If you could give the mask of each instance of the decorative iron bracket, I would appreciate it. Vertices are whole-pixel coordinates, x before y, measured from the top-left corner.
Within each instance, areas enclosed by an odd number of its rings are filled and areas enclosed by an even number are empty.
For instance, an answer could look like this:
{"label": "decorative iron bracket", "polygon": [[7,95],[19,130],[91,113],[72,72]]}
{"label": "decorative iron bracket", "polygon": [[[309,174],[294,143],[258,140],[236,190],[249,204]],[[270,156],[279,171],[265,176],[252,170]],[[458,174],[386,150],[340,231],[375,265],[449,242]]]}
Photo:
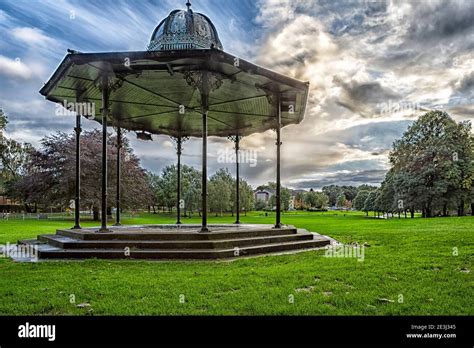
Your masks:
{"label": "decorative iron bracket", "polygon": [[[225,76],[219,73],[207,71],[199,70],[189,70],[183,72],[184,77],[188,85],[194,88],[194,89],[198,89],[201,93],[208,94],[209,92],[214,91],[218,89],[222,86]],[[203,78],[203,74],[207,74],[207,85],[204,84],[205,78]]]}
{"label": "decorative iron bracket", "polygon": [[175,145],[175,148],[177,152],[177,155],[181,155],[182,153],[182,146],[185,142],[189,140],[189,137],[186,136],[182,137],[170,136],[170,138]]}

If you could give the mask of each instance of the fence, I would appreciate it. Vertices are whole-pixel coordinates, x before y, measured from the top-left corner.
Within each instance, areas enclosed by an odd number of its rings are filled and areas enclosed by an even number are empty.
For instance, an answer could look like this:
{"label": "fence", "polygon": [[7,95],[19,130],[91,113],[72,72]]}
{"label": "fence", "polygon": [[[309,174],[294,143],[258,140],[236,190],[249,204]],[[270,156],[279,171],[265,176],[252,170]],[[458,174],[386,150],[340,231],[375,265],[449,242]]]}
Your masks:
{"label": "fence", "polygon": [[[16,213],[0,212],[0,221],[11,220],[74,220],[74,213],[67,213],[63,212],[55,213]],[[80,212],[80,218],[84,220],[93,220],[93,212]],[[126,212],[121,214],[121,218],[126,219],[136,218],[138,214]],[[115,214],[112,215],[115,217]]]}

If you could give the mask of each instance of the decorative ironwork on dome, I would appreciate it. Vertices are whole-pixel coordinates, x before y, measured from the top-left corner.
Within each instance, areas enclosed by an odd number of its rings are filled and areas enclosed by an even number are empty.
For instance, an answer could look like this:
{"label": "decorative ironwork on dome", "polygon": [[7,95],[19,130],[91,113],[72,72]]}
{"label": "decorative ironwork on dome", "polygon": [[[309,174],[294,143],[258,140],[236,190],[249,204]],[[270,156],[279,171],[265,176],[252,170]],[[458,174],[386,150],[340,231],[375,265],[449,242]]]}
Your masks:
{"label": "decorative ironwork on dome", "polygon": [[168,17],[161,21],[161,22],[153,32],[150,43],[148,46],[148,51],[188,50],[193,49],[205,49],[214,48],[222,50],[223,48],[218,36],[216,28],[208,17],[200,13],[195,13],[190,9],[191,5],[189,1],[186,4],[188,10],[175,10],[170,13]]}

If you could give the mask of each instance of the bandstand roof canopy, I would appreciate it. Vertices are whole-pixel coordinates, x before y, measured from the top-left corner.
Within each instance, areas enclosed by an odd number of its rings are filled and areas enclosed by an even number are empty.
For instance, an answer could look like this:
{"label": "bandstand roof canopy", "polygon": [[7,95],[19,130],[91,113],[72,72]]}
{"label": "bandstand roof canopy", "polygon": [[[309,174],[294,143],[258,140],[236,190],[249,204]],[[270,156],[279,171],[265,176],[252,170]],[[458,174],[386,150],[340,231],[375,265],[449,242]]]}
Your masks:
{"label": "bandstand roof canopy", "polygon": [[[80,53],[72,51],[66,57],[40,92],[49,100],[62,104],[71,110],[101,122],[101,87],[105,86],[110,93],[108,121],[110,125],[132,130],[174,136],[202,136],[202,117],[206,106],[208,110],[208,135],[213,136],[247,135],[275,128],[279,105],[281,105],[281,126],[298,123],[303,119],[308,93],[308,84],[265,69],[224,52],[216,28],[208,17],[191,9],[191,3],[187,1],[187,10],[173,10],[153,31],[147,51],[96,53]],[[94,107],[85,113],[82,102]]]}
{"label": "bandstand roof canopy", "polygon": [[101,123],[101,93],[98,82],[104,74],[111,76],[110,112],[108,120],[110,126],[118,126],[130,130],[177,136],[191,136],[200,137],[202,133],[202,122],[201,93],[193,84],[199,77],[199,73],[205,71],[209,72],[211,87],[209,94],[208,136],[247,135],[275,128],[275,121],[277,113],[277,94],[281,99],[282,111],[281,118],[282,126],[299,123],[303,120],[308,92],[308,83],[302,82],[260,67],[217,49],[206,49],[94,53],[71,53],[67,55],[49,80],[40,91],[48,100],[65,105],[69,104],[69,110],[77,112],[75,103],[84,102],[94,103],[94,119]]}

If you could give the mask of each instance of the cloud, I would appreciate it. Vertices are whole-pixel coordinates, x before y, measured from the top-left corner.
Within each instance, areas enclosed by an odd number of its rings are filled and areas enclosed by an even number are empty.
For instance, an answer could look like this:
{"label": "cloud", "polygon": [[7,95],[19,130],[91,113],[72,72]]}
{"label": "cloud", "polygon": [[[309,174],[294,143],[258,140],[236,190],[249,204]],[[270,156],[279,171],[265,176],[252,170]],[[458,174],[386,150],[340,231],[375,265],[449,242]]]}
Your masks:
{"label": "cloud", "polygon": [[433,0],[429,1],[417,1],[411,2],[411,6],[413,15],[408,17],[409,21],[406,30],[406,37],[411,40],[428,43],[432,41],[448,40],[463,34],[472,35],[472,29],[474,29],[474,2],[470,0],[453,0],[449,1],[441,0]]}
{"label": "cloud", "polygon": [[332,185],[343,185],[358,186],[364,184],[376,185],[383,181],[386,171],[387,170],[362,170],[364,171],[350,172],[342,172],[330,174],[325,173],[324,177],[318,179],[302,180],[292,183],[292,187],[295,189],[320,189],[325,186]]}
{"label": "cloud", "polygon": [[337,101],[338,104],[363,117],[375,117],[378,112],[377,108],[379,104],[388,102],[390,100],[397,100],[401,97],[396,93],[388,88],[383,87],[379,82],[367,82],[361,83],[354,81],[347,83],[335,76],[334,80],[335,84],[341,87],[342,91]]}
{"label": "cloud", "polygon": [[32,69],[18,58],[13,59],[0,55],[0,75],[11,78],[16,79],[28,80],[34,76]]}
{"label": "cloud", "polygon": [[27,27],[20,27],[12,29],[12,35],[14,38],[23,42],[30,46],[49,46],[49,48],[52,48],[51,45],[55,46],[57,45],[57,41],[45,35],[40,29]]}
{"label": "cloud", "polygon": [[474,71],[473,71],[468,75],[464,76],[459,82],[457,89],[458,93],[464,93],[470,95],[474,94]]}

